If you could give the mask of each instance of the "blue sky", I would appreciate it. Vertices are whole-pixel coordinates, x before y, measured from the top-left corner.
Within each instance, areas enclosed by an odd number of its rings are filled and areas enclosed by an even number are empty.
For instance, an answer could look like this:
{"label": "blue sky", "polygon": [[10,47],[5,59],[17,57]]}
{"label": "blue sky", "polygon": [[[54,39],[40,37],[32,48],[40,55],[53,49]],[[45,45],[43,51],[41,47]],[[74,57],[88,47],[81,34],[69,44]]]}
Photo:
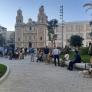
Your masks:
{"label": "blue sky", "polygon": [[60,4],[64,3],[63,4],[64,8],[64,21],[79,21],[88,20],[92,19],[91,17],[92,17],[89,13],[86,13],[84,8],[83,7],[84,4],[88,2],[92,1],[92,0],[0,0],[0,25],[6,27],[8,31],[10,31],[14,30],[14,26],[16,21],[16,13],[19,8],[23,11],[24,22],[26,23],[27,22],[29,18],[33,18],[31,19],[36,21],[37,20],[37,16],[39,8],[42,5],[44,5],[46,15],[47,15],[49,20],[55,18],[59,20],[60,20],[59,17],[60,19],[59,14],[60,16],[59,11]]}

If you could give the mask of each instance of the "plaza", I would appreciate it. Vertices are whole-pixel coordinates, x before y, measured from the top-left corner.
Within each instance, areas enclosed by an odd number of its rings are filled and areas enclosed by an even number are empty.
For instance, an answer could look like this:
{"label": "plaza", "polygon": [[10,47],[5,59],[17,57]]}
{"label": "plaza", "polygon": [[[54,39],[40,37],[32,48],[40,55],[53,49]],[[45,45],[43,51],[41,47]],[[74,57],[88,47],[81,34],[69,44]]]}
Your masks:
{"label": "plaza", "polygon": [[76,70],[72,71],[68,71],[66,67],[62,68],[63,67],[55,67],[54,64],[47,64],[40,62],[36,63],[38,62],[31,62],[30,60],[30,56],[26,56],[24,60],[9,60],[6,58],[0,58],[0,63],[2,63],[8,65],[10,69],[9,75],[7,77],[0,85],[0,92],[92,92],[92,84],[91,80],[92,80],[91,78],[83,78],[83,75],[78,72],[80,71]]}
{"label": "plaza", "polygon": [[[92,13],[89,11],[92,10],[92,2],[86,3],[89,1],[87,0],[80,0],[75,2],[74,0],[70,0],[70,2],[67,2],[67,0],[45,0],[47,1],[41,0],[1,0],[0,3],[1,14],[0,15],[0,63],[2,66],[2,64],[6,65],[4,69],[0,66],[0,70],[3,70],[7,73],[4,74],[0,72],[0,92],[92,92],[92,76],[90,76],[92,73],[92,39]],[[73,37],[77,38],[73,41]],[[85,70],[88,74],[84,74]],[[87,75],[91,77],[83,77]],[[6,67],[7,65],[7,71],[6,71]],[[64,56],[67,55],[67,57]]]}

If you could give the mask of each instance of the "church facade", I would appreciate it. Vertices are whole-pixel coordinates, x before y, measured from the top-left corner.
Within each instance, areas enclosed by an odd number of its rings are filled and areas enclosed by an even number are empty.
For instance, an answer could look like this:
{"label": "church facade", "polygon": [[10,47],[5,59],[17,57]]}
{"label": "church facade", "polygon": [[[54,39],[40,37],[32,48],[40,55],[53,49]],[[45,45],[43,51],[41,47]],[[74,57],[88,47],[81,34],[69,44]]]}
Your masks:
{"label": "church facade", "polygon": [[48,36],[47,23],[48,18],[47,17],[44,11],[44,6],[42,6],[39,8],[38,19],[37,17],[37,22],[32,21],[31,17],[26,24],[25,22],[24,24],[23,19],[22,10],[19,9],[17,12],[16,20],[15,29],[15,47],[18,48],[18,47],[20,48],[24,47],[25,48],[32,47],[37,48],[41,48],[45,47],[48,43],[47,44],[48,40]]}

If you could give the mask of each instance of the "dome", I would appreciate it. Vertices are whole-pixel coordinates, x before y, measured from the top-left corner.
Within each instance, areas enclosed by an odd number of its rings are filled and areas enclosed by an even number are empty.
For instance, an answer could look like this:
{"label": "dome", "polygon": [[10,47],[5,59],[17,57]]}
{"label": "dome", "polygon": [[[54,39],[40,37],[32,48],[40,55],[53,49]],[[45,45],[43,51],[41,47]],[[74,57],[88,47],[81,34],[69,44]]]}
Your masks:
{"label": "dome", "polygon": [[32,19],[30,17],[28,21],[30,24],[32,21]]}
{"label": "dome", "polygon": [[17,14],[22,14],[22,10],[20,9],[18,9],[17,12]]}

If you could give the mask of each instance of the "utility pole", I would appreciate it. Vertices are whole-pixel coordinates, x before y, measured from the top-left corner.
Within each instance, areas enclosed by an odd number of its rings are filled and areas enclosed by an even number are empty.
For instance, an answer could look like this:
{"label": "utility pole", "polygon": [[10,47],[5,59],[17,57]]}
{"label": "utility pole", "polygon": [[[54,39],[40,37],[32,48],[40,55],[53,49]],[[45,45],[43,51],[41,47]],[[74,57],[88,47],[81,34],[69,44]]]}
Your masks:
{"label": "utility pole", "polygon": [[62,33],[61,38],[62,36],[61,40],[61,44],[63,49],[63,30],[64,26],[63,15],[63,5],[60,5],[60,20],[62,28],[60,29],[62,29]]}

